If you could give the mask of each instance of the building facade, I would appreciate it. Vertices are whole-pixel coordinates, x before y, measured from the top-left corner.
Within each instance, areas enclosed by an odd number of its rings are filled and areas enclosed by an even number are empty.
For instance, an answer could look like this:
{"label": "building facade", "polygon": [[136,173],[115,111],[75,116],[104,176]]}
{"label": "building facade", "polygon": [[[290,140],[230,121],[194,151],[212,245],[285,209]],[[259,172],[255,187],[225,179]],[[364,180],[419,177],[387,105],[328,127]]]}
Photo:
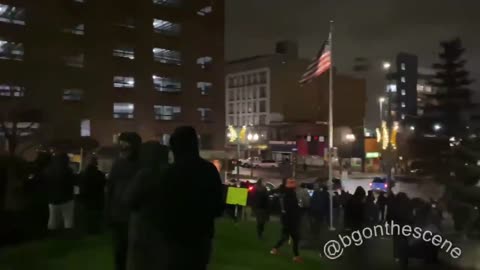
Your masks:
{"label": "building facade", "polygon": [[[425,106],[426,96],[433,93],[434,89],[431,82],[435,74],[434,69],[419,67],[417,56],[405,53],[398,53],[394,66],[395,70],[390,70],[387,76],[387,81],[386,94],[392,120],[401,124],[401,126],[409,126],[414,129],[416,120],[419,116],[423,115]],[[383,120],[387,119],[389,110],[388,106],[382,113]]]}
{"label": "building facade", "polygon": [[224,71],[224,0],[200,0],[196,1],[172,0],[102,1],[68,0],[0,0],[0,109],[5,116],[11,107],[24,108],[33,108],[41,112],[42,118],[36,126],[43,139],[60,139],[80,137],[92,137],[102,145],[111,145],[119,133],[125,131],[136,131],[146,140],[159,140],[164,143],[168,143],[169,136],[178,125],[192,125],[197,128],[203,149],[222,149],[224,145]]}
{"label": "building facade", "polygon": [[[313,155],[324,156],[324,143],[328,141],[328,73],[315,80],[311,83],[303,86],[299,86],[299,80],[309,64],[309,60],[298,58],[298,45],[291,41],[278,42],[275,53],[266,55],[261,55],[233,61],[227,63],[225,86],[225,125],[239,128],[243,126],[247,127],[248,133],[258,133],[260,139],[256,143],[269,150],[276,156],[296,151],[303,155]],[[363,136],[363,125],[365,113],[366,93],[366,85],[365,80],[352,77],[334,72],[335,87],[334,92],[334,128],[346,127],[353,132],[358,132],[358,137]],[[340,144],[342,138],[334,137],[335,143]],[[282,146],[278,141],[285,141],[287,146]],[[291,141],[299,142],[292,148]],[[355,99],[355,102],[347,102]]]}

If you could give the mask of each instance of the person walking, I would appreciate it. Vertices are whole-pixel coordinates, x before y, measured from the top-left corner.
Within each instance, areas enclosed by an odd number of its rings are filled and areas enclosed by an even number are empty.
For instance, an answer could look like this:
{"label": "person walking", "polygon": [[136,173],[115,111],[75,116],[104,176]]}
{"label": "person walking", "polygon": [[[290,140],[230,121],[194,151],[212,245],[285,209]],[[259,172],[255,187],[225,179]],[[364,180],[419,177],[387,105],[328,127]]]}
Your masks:
{"label": "person walking", "polygon": [[92,157],[87,166],[80,176],[80,201],[83,206],[85,213],[86,230],[90,233],[99,233],[101,229],[103,217],[102,219],[104,208],[106,179],[105,174],[98,169],[98,162],[96,157]]}
{"label": "person walking", "polygon": [[47,193],[49,206],[49,212],[48,229],[52,231],[58,230],[60,221],[63,221],[63,228],[69,231],[73,229],[74,223],[74,189],[75,177],[73,172],[69,165],[69,158],[67,154],[63,153],[57,153],[53,158],[46,172]]}
{"label": "person walking", "polygon": [[138,158],[138,154],[141,143],[141,138],[137,133],[127,132],[120,135],[118,139],[118,145],[120,149],[119,157],[114,163],[108,178],[107,185],[106,213],[108,222],[112,230],[115,270],[125,270],[127,261],[128,235],[129,222],[131,211],[130,207],[125,199],[129,186],[132,180],[136,175],[139,169]]}
{"label": "person walking", "polygon": [[256,218],[257,228],[257,235],[259,239],[263,239],[264,229],[265,231],[265,225],[268,221],[269,217],[269,202],[268,191],[264,184],[262,179],[259,179],[255,185],[254,189],[253,200],[253,210]]}
{"label": "person walking", "polygon": [[127,190],[125,198],[132,211],[129,224],[129,240],[127,270],[135,270],[164,269],[166,266],[166,259],[164,255],[166,251],[165,235],[163,233],[160,226],[156,226],[156,216],[158,212],[155,207],[158,193],[157,189],[161,189],[161,182],[164,172],[168,166],[168,158],[169,148],[155,141],[151,141],[142,144],[139,155],[139,163],[140,169]]}
{"label": "person walking", "polygon": [[291,238],[292,242],[292,247],[294,256],[293,261],[299,263],[303,261],[299,254],[299,243],[300,237],[299,232],[300,228],[300,220],[301,216],[299,204],[296,193],[296,180],[291,178],[286,181],[285,185],[280,192],[281,218],[281,223],[282,227],[281,232],[281,237],[280,239],[270,252],[273,255],[277,255],[280,247]]}
{"label": "person walking", "polygon": [[201,158],[199,154],[199,144],[197,132],[193,127],[185,126],[176,129],[170,138],[170,146],[174,156],[174,163],[170,165],[162,179],[162,183],[158,198],[160,209],[158,217],[166,236],[167,251],[167,265],[165,269],[172,270],[182,269],[197,270],[206,270],[210,260],[210,255],[212,248],[212,242],[215,232],[215,219],[222,215],[225,205],[223,198],[223,185],[218,171],[212,163]]}
{"label": "person walking", "polygon": [[365,222],[365,213],[366,191],[360,186],[356,188],[356,189],[353,195],[347,203],[345,211],[346,221],[346,227],[354,231],[361,229]]}

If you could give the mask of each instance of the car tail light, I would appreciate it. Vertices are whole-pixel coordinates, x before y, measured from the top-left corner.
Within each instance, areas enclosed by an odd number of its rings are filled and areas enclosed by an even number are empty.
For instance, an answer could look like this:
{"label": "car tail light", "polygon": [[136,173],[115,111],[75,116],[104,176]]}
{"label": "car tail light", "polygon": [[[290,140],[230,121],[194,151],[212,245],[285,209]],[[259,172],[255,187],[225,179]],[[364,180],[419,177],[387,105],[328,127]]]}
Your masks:
{"label": "car tail light", "polygon": [[384,187],[387,188],[388,188],[388,184],[385,184]]}
{"label": "car tail light", "polygon": [[254,187],[252,186],[251,185],[248,189],[249,193],[251,191],[253,191]]}

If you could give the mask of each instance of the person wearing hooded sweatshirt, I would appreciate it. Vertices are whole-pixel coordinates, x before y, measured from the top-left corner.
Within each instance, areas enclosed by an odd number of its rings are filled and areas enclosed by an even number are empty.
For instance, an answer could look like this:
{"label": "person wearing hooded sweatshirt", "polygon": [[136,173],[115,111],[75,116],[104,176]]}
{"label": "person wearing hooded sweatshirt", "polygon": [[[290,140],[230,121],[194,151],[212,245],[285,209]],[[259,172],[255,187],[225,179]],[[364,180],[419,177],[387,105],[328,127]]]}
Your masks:
{"label": "person wearing hooded sweatshirt", "polygon": [[296,180],[290,178],[286,181],[285,186],[282,187],[280,193],[280,202],[282,214],[281,215],[281,226],[282,224],[281,238],[270,252],[273,256],[278,254],[278,249],[287,241],[291,238],[292,242],[292,247],[294,255],[293,261],[298,262],[302,262],[299,252],[298,247],[300,238],[299,234],[300,226],[301,212],[298,199],[296,193]]}
{"label": "person wearing hooded sweatshirt", "polygon": [[98,168],[98,162],[96,157],[92,157],[87,166],[80,176],[80,200],[85,209],[85,218],[86,228],[89,233],[98,233],[101,229],[102,214],[104,209],[106,177]]}
{"label": "person wearing hooded sweatshirt", "polygon": [[74,221],[74,184],[75,180],[73,171],[69,166],[69,158],[67,154],[61,153],[55,155],[46,171],[47,194],[49,205],[49,211],[48,230],[57,230],[60,216],[63,218],[64,228],[67,229],[73,229]]}
{"label": "person wearing hooded sweatshirt", "polygon": [[127,201],[125,199],[130,183],[137,174],[139,168],[138,159],[138,154],[141,143],[141,139],[139,135],[135,133],[130,132],[119,135],[118,142],[120,150],[119,158],[115,161],[110,172],[107,183],[107,189],[106,210],[107,220],[112,230],[115,270],[125,270],[127,261],[128,237],[128,225],[131,211]]}
{"label": "person wearing hooded sweatshirt", "polygon": [[253,197],[253,210],[256,218],[257,228],[257,235],[259,239],[263,239],[263,234],[265,229],[265,225],[269,218],[269,198],[268,191],[266,187],[263,183],[263,179],[259,179],[255,185]]}
{"label": "person wearing hooded sweatshirt", "polygon": [[[168,248],[167,257],[167,270],[185,269],[194,270],[203,270],[207,269],[211,253],[215,219],[221,216],[224,210],[223,187],[219,173],[213,164],[201,158],[199,154],[199,145],[197,133],[193,127],[186,126],[177,128],[172,135],[170,141],[170,146],[174,156],[174,163],[169,166],[163,178],[159,196],[161,211],[159,217],[165,234]],[[181,196],[177,193],[181,191]]]}
{"label": "person wearing hooded sweatshirt", "polygon": [[168,147],[154,141],[143,143],[140,150],[139,158],[140,170],[134,179],[131,183],[125,198],[127,202],[132,210],[129,226],[129,242],[127,270],[133,270],[164,269],[165,265],[165,258],[161,255],[165,254],[165,238],[159,226],[155,223],[157,213],[155,205],[157,190],[162,188],[161,185],[162,175],[168,166],[168,157],[169,151]]}

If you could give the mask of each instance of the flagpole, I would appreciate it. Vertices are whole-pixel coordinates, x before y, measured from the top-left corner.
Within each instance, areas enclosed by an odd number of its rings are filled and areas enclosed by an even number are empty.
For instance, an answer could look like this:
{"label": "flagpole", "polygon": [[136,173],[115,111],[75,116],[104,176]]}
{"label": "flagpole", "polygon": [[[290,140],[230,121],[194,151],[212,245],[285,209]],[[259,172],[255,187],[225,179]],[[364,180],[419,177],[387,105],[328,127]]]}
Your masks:
{"label": "flagpole", "polygon": [[334,22],[332,19],[330,22],[330,32],[329,34],[331,65],[329,72],[329,122],[328,120],[329,126],[329,143],[328,147],[329,155],[328,173],[329,177],[328,179],[331,190],[330,197],[329,195],[330,201],[330,230],[335,230],[333,223],[333,197],[334,193],[333,186],[334,188],[333,181],[333,83],[334,63],[333,36]]}

